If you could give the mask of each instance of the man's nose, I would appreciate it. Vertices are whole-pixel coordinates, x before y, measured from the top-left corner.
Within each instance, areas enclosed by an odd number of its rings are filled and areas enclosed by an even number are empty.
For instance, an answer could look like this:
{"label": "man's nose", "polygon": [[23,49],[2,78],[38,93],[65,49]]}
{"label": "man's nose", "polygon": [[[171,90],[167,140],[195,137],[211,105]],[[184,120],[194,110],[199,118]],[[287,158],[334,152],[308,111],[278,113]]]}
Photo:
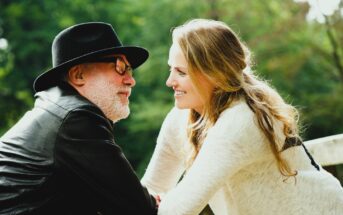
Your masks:
{"label": "man's nose", "polygon": [[128,86],[134,87],[136,83],[136,82],[133,76],[132,75],[132,74],[125,73],[124,77],[123,78],[123,83]]}

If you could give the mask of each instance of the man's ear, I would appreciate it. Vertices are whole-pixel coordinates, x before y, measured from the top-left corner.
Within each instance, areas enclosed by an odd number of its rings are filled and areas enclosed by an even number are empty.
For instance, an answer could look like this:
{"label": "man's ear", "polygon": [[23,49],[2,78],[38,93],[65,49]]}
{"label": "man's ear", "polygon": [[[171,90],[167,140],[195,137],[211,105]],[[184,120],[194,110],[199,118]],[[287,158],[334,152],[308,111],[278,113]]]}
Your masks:
{"label": "man's ear", "polygon": [[69,69],[68,73],[68,77],[69,83],[73,85],[74,86],[80,87],[84,85],[85,83],[84,75],[84,71],[82,67],[82,65],[76,65]]}

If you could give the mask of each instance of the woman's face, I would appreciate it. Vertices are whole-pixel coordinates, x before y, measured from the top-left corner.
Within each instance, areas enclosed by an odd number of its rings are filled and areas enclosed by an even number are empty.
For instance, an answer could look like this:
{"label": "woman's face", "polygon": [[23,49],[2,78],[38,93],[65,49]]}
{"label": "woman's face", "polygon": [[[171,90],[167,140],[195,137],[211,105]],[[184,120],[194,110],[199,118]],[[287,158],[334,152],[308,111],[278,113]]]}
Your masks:
{"label": "woman's face", "polygon": [[203,88],[203,92],[207,93],[206,95],[202,95],[196,89],[191,80],[188,71],[187,62],[183,54],[181,49],[177,43],[173,43],[170,49],[168,63],[170,67],[170,74],[166,82],[166,85],[173,88],[175,101],[175,106],[181,109],[193,109],[201,115],[206,101],[208,99],[209,99],[214,87],[204,76],[199,73],[196,73],[196,77]]}

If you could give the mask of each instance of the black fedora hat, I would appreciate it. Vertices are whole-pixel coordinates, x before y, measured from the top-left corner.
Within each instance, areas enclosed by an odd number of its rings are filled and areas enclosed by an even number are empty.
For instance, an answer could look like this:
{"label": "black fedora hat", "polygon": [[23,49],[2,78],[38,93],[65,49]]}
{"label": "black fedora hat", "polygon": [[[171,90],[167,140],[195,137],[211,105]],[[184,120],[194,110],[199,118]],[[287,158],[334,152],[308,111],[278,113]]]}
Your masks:
{"label": "black fedora hat", "polygon": [[121,54],[125,55],[132,68],[135,69],[147,60],[149,54],[147,50],[141,47],[135,46],[123,46],[111,24],[100,22],[90,22],[88,23],[83,23],[72,26],[60,32],[55,38],[52,44],[52,56],[53,68],[39,75],[34,82],[33,87],[36,92],[42,91],[58,84],[61,80],[61,75],[65,73],[70,68],[75,65],[82,63],[91,62],[98,57],[113,54]]}

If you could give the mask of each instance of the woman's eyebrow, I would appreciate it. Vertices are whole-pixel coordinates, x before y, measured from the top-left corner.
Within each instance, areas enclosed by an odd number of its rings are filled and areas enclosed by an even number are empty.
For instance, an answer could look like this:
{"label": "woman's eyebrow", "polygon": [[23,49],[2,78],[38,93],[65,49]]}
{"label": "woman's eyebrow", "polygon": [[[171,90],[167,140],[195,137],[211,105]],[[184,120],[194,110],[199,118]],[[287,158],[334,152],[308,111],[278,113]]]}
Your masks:
{"label": "woman's eyebrow", "polygon": [[173,68],[184,71],[187,71],[187,68],[185,67],[177,66]]}

